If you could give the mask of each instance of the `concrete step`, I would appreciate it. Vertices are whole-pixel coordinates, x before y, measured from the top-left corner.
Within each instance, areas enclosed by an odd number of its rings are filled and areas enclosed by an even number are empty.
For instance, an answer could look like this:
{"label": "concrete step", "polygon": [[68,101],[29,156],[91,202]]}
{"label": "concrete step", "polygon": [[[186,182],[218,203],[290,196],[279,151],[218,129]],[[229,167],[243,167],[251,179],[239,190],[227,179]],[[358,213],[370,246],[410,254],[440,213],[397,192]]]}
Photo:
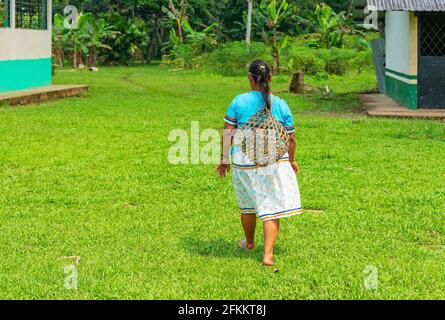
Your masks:
{"label": "concrete step", "polygon": [[368,116],[373,117],[396,118],[403,118],[426,119],[445,120],[445,109],[409,109],[401,105],[387,96],[380,94],[364,94],[359,96],[360,103]]}
{"label": "concrete step", "polygon": [[83,94],[89,91],[89,86],[83,85],[52,85],[48,86],[23,90],[4,93],[0,93],[0,105],[5,104],[12,106],[23,105],[42,102],[50,100],[60,99],[68,97],[78,96]]}

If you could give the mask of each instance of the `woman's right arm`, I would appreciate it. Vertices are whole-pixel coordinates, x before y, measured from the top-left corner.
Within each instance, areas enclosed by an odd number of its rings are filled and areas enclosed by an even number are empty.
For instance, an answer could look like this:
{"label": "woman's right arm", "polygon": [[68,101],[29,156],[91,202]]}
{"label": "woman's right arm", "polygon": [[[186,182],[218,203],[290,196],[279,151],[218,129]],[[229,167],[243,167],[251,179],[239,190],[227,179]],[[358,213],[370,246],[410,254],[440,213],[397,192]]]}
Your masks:
{"label": "woman's right arm", "polygon": [[220,163],[217,168],[217,172],[219,176],[224,177],[225,177],[227,173],[230,169],[230,156],[229,154],[231,146],[232,146],[233,136],[236,129],[236,126],[233,125],[226,122],[223,131],[221,150],[221,158]]}

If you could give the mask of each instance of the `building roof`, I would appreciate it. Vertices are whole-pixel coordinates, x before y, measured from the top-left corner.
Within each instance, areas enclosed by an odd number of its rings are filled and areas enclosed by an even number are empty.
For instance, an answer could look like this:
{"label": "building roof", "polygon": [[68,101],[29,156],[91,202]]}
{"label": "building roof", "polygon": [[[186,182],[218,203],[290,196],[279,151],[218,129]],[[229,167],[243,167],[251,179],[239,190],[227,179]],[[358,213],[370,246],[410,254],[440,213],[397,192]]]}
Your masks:
{"label": "building roof", "polygon": [[368,6],[375,6],[379,10],[391,10],[414,11],[445,11],[445,0],[368,0]]}

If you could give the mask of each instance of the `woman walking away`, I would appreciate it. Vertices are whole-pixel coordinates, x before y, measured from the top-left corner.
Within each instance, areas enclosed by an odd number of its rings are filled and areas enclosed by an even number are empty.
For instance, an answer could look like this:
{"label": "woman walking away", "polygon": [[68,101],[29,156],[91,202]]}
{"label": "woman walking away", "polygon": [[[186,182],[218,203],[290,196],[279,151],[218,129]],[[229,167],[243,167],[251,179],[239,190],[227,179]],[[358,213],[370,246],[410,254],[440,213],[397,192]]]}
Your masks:
{"label": "woman walking away", "polygon": [[[230,169],[229,149],[231,153],[233,169],[233,181],[241,214],[241,220],[246,239],[239,242],[240,247],[247,250],[253,250],[255,246],[254,242],[257,214],[264,224],[264,247],[263,266],[273,266],[273,252],[279,231],[280,219],[290,217],[302,213],[299,190],[296,175],[300,170],[295,160],[295,132],[292,114],[286,102],[278,97],[271,95],[270,84],[272,77],[268,64],[261,60],[256,60],[250,64],[248,78],[252,92],[237,96],[230,105],[226,114],[221,161],[217,168],[218,175],[224,178]],[[261,145],[264,140],[264,132],[272,139]],[[265,157],[274,161],[263,162]],[[261,156],[260,147],[265,156]],[[255,133],[250,135],[246,132]]]}

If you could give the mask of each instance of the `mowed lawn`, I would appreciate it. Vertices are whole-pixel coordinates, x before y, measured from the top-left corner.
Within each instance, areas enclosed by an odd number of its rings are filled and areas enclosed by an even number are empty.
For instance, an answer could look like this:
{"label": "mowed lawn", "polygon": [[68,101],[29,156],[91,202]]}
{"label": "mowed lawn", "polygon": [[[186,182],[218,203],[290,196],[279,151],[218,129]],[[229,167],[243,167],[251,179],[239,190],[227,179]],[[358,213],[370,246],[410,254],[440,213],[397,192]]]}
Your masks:
{"label": "mowed lawn", "polygon": [[[191,121],[200,121],[201,129],[222,127],[225,110],[235,95],[247,91],[246,77],[224,77],[193,72],[174,72],[157,67],[102,68],[98,73],[63,71],[57,73],[54,83],[91,84],[91,92],[85,96],[18,108],[0,107],[0,252],[0,298],[65,299],[382,299],[445,298],[445,122],[431,121],[371,119],[353,112],[359,110],[355,96],[344,92],[373,88],[372,78],[362,76],[342,82],[338,79],[330,84],[334,89],[334,99],[327,101],[318,95],[302,97],[281,94],[290,104],[296,120],[298,144],[297,158],[302,169],[299,180],[305,214],[283,221],[276,252],[278,273],[261,266],[262,234],[259,224],[256,253],[245,253],[237,249],[236,242],[242,237],[237,204],[230,178],[224,180],[216,177],[214,165],[172,165],[168,163],[169,132],[175,128],[190,131]],[[69,256],[80,256],[78,271],[78,290],[66,290],[64,268],[75,263]],[[367,290],[364,286],[367,265],[378,269],[378,290]],[[281,76],[274,84],[275,90],[285,89],[287,79]]]}

